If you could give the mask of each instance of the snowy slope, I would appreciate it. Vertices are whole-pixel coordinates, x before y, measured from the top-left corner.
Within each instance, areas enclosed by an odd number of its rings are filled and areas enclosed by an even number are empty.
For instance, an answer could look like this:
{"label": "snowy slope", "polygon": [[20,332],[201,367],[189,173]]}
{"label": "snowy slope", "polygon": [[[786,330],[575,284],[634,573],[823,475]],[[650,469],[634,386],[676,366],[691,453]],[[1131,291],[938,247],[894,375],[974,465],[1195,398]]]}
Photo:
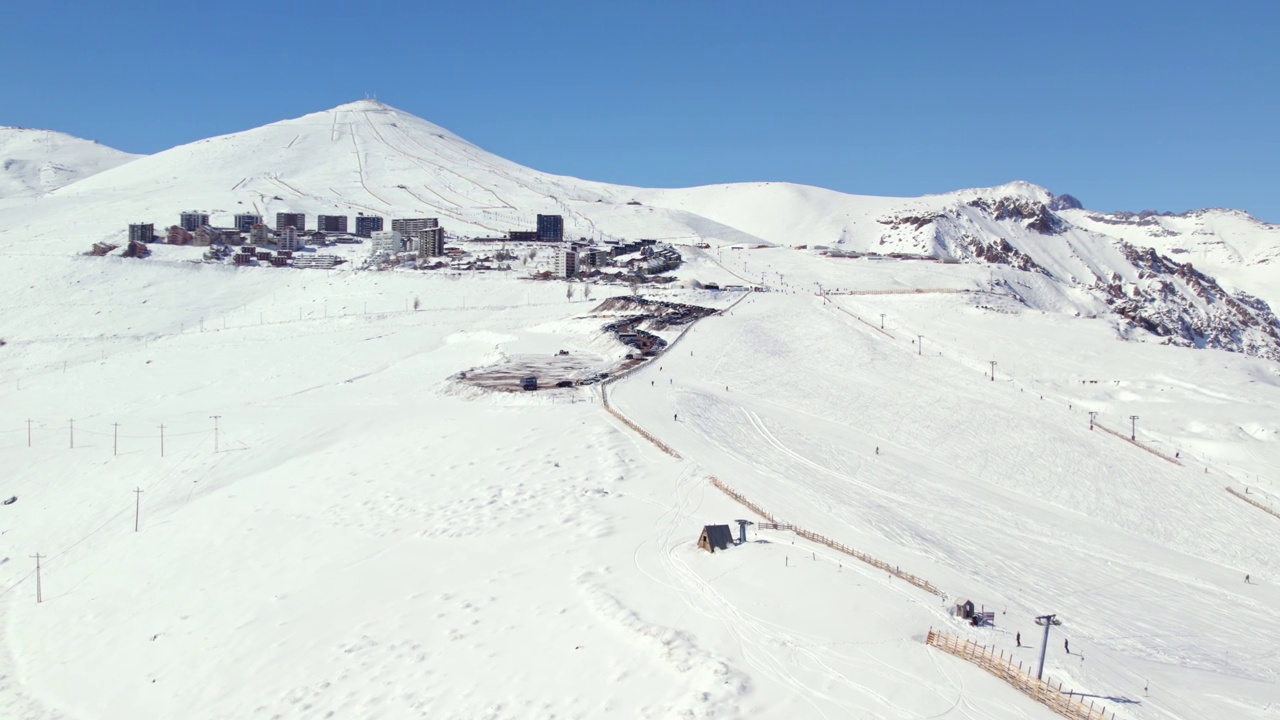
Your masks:
{"label": "snowy slope", "polygon": [[[129,222],[148,221],[161,227],[176,223],[179,211],[194,209],[210,211],[214,224],[228,224],[233,213],[255,211],[269,217],[280,211],[317,213],[370,213],[393,217],[438,216],[453,233],[485,235],[532,227],[535,213],[565,214],[567,233],[593,236],[599,231],[581,209],[601,200],[626,196],[627,189],[540,173],[491,155],[440,127],[372,100],[359,102],[229,135],[207,139],[161,152],[56,195],[57,202],[71,214],[59,229],[64,235],[69,223],[81,237],[117,238]],[[658,231],[689,235],[683,224],[646,220],[646,225]],[[643,214],[645,209],[626,205],[624,198],[610,214],[622,218]]]}
{"label": "snowy slope", "polygon": [[[902,254],[953,262],[1003,265],[1036,274],[1017,283],[1035,285],[1035,291],[1018,293],[1023,301],[1037,309],[1087,316],[1110,312],[1129,323],[1128,338],[1148,334],[1161,341],[1188,347],[1212,347],[1280,359],[1280,325],[1266,302],[1272,282],[1264,269],[1250,274],[1236,271],[1239,264],[1214,264],[1233,279],[1226,288],[1190,262],[1185,252],[1134,235],[1108,234],[1109,225],[1092,221],[1073,223],[1071,219],[1089,218],[1071,199],[1059,198],[1034,184],[1017,183],[916,198],[884,198],[847,195],[826,190],[772,183],[704,187],[675,191],[650,191],[640,195],[650,202],[701,213],[726,225],[741,227],[780,245],[825,245],[847,253]],[[1280,237],[1266,224],[1227,225],[1255,257],[1250,267],[1264,268],[1270,255],[1280,252]]]}
{"label": "snowy slope", "polygon": [[1198,210],[1180,214],[1135,213],[1103,213],[1074,209],[1061,213],[1074,224],[1124,239],[1134,244],[1154,248],[1181,261],[1194,263],[1196,267],[1234,288],[1249,290],[1273,304],[1280,302],[1280,290],[1274,265],[1280,258],[1280,226],[1262,222],[1242,211],[1218,209]]}
{"label": "snowy slope", "polygon": [[[571,238],[649,237],[684,243],[822,245],[860,253],[903,253],[951,261],[1008,265],[1052,280],[1025,300],[1038,309],[1085,315],[1112,313],[1130,325],[1124,336],[1280,358],[1280,327],[1266,302],[1271,288],[1263,272],[1233,275],[1225,288],[1203,269],[1179,263],[1186,253],[1145,254],[1149,243],[1108,233],[1110,225],[1092,220],[1074,203],[1026,182],[917,198],[865,197],[782,183],[755,183],[674,190],[644,190],[546,174],[502,159],[431,123],[375,101],[367,100],[233,134],[199,141],[144,158],[54,194],[38,208],[26,207],[1,216],[18,234],[0,241],[82,250],[97,241],[120,242],[130,222],[174,223],[178,212],[192,208],[211,212],[213,224],[230,224],[233,213],[254,211],[270,218],[279,211],[437,217],[456,235],[489,236],[531,227],[537,213],[563,214]],[[1260,267],[1277,249],[1269,226],[1222,223],[1234,247],[1246,248],[1252,267]]]}
{"label": "snowy slope", "polygon": [[[8,470],[0,494],[20,499],[0,509],[0,716],[28,718],[229,717],[917,717],[1052,718],[1054,714],[973,666],[922,645],[930,625],[995,646],[1028,664],[1037,658],[1036,613],[1059,612],[1065,624],[1052,635],[1047,674],[1128,718],[1271,717],[1280,702],[1273,628],[1280,605],[1280,522],[1224,493],[1227,483],[1274,504],[1279,377],[1273,364],[1236,354],[1114,342],[1110,323],[1032,311],[1001,292],[816,297],[798,286],[984,288],[984,268],[891,261],[859,263],[770,248],[703,253],[693,264],[721,262],[728,274],[759,272],[773,288],[697,325],[661,359],[611,388],[616,405],[685,457],[672,459],[604,413],[593,390],[490,396],[448,381],[456,372],[514,355],[567,350],[594,363],[608,351],[588,301],[566,302],[562,286],[483,275],[274,271],[103,258],[8,255],[0,268],[0,459]],[[947,616],[949,603],[789,534],[759,530],[748,545],[710,556],[692,547],[701,524],[751,516],[708,484],[716,475],[785,519],[862,549],[998,612],[996,628],[973,630]],[[1087,409],[1113,429],[1139,414],[1139,439],[1184,458],[1175,466],[1101,431],[1088,431]],[[698,291],[668,290],[662,298],[726,304]],[[42,553],[42,604],[34,603],[35,552]],[[887,336],[857,320],[887,313]]]}
{"label": "snowy slope", "polygon": [[[1268,718],[1280,707],[1275,627],[1280,619],[1280,520],[1224,491],[1228,485],[1275,509],[1280,374],[1274,362],[1237,352],[1169,346],[1135,322],[1209,319],[1252,280],[1234,275],[1227,286],[1140,249],[1147,245],[1026,182],[919,198],[872,198],[775,183],[648,191],[549,175],[503,160],[426,121],[365,101],[145,157],[0,212],[0,499],[18,497],[0,508],[0,717],[91,720],[144,717],[391,718],[884,717],[1054,718],[1054,713],[972,665],[923,645],[930,626],[977,641],[1030,666],[1041,648],[1034,615],[1057,612],[1045,673],[1124,718]],[[620,287],[596,286],[594,298],[502,273],[308,271],[201,264],[199,248],[161,247],[147,260],[79,256],[91,241],[120,239],[128,222],[172,223],[184,209],[210,210],[219,225],[241,210],[438,215],[452,234],[488,234],[531,227],[534,212],[564,213],[571,235],[666,238],[682,246],[682,278],[763,285],[769,292],[730,296],[673,283],[654,297],[725,309],[688,329],[664,355],[608,388],[613,406],[679,455],[674,458],[603,410],[599,388],[493,393],[454,381],[460,372],[563,351],[585,372],[605,371],[626,350],[600,328],[618,316],[593,309]],[[710,485],[715,476],[781,517],[924,577],[948,593],[945,600],[790,533],[756,528],[745,545],[709,556],[693,546],[701,525],[754,516]],[[1244,219],[1203,230],[1230,236],[1241,257],[1261,261],[1271,241]],[[947,613],[960,597],[997,612],[995,628],[969,628]],[[826,245],[876,256],[826,257],[797,245]],[[921,253],[950,263],[888,257]]]}
{"label": "snowy slope", "polygon": [[0,126],[0,200],[35,197],[131,161],[141,156],[122,152],[90,141],[53,131]]}

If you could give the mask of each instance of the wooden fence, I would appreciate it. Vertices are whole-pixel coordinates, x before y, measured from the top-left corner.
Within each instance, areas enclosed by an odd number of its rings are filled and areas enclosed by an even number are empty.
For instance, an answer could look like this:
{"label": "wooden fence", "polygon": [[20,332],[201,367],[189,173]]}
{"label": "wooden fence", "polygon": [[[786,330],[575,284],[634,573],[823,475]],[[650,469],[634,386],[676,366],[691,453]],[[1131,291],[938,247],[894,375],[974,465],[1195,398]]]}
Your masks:
{"label": "wooden fence", "polygon": [[[608,386],[651,364],[653,360],[642,362],[612,376],[599,385],[601,403],[605,410],[625,425],[652,443],[666,454],[677,459],[683,459],[681,455],[671,447],[659,440],[653,435],[625,416],[610,404],[608,394]],[[696,324],[695,320],[685,327],[672,342],[667,345],[663,352],[669,350],[679,343]],[[748,297],[749,293],[740,297],[728,306],[720,310],[715,314],[724,314],[735,307]]]}
{"label": "wooden fence", "polygon": [[1230,487],[1225,487],[1226,491],[1240,499],[1266,512],[1275,517],[1280,518],[1280,512],[1257,501],[1241,493]]}
{"label": "wooden fence", "polygon": [[606,388],[601,384],[600,395],[604,409],[625,425],[652,443],[665,453],[676,459],[683,459],[679,453],[615,409],[609,402]]}
{"label": "wooden fence", "polygon": [[732,489],[717,478],[713,477],[711,483],[735,501],[751,510],[761,517],[769,521],[780,529],[784,528],[789,530],[794,528],[789,525],[779,524],[775,517],[760,506],[752,502],[742,495]]}
{"label": "wooden fence", "polygon": [[823,536],[793,525],[779,522],[772,514],[729,487],[717,478],[711,478],[712,484],[731,498],[767,520],[776,529],[789,530],[806,539],[819,543],[850,556],[902,579],[913,585],[933,594],[945,598],[946,594],[931,583],[915,575],[901,570],[897,567]]}
{"label": "wooden fence", "polygon": [[[825,545],[884,571],[926,591],[944,598],[946,594],[931,583],[913,574],[902,571],[897,567],[825,537],[792,525],[780,523],[771,513],[730,488],[717,478],[712,478],[712,484],[736,501],[770,522],[774,528],[789,530],[809,540]],[[665,453],[676,459],[683,459],[679,453],[615,409],[609,401],[607,386],[633,372],[641,366],[637,366],[616,375],[600,385],[601,403],[604,409],[625,425],[652,443]],[[683,331],[677,341],[690,329],[692,325]],[[734,303],[731,308],[747,296]]]}
{"label": "wooden fence", "polygon": [[[1094,702],[1069,691],[1063,692],[1060,682],[1055,686],[1051,680],[1040,680],[1031,675],[1030,668],[1024,669],[1020,663],[1015,667],[1011,657],[1006,657],[1002,650],[998,655],[994,647],[980,646],[973,642],[939,632],[931,628],[926,639],[926,643],[976,664],[1062,716],[1076,720],[1107,720],[1108,714],[1104,706],[1095,706]],[[1111,711],[1110,718],[1115,719],[1115,713]]]}
{"label": "wooden fence", "polygon": [[1180,460],[1163,453],[1148,445],[1135,439],[1131,439],[1131,436],[1114,430],[1103,425],[1095,420],[1092,424],[1096,427],[1144,450],[1166,461],[1176,465],[1182,466]]}

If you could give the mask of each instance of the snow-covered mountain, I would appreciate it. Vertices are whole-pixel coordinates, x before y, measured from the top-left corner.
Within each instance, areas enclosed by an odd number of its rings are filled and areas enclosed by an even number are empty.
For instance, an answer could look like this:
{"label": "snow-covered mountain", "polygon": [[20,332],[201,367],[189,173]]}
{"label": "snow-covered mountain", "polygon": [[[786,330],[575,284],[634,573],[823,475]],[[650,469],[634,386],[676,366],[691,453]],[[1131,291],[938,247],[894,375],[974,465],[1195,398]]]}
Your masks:
{"label": "snow-covered mountain", "polygon": [[1181,262],[1190,262],[1200,270],[1216,277],[1224,286],[1234,289],[1247,289],[1274,304],[1280,301],[1280,276],[1274,271],[1280,256],[1280,225],[1265,223],[1240,210],[1210,208],[1177,214],[1148,211],[1137,213],[1121,212],[1103,213],[1080,209],[1068,210],[1060,213],[1075,225],[1123,239],[1135,245],[1153,248]]}
{"label": "snow-covered mountain", "polygon": [[[964,640],[1013,669],[1043,666],[1047,679],[1119,720],[1270,719],[1280,703],[1275,633],[1280,617],[1278,365],[1221,346],[1267,355],[1267,310],[1237,293],[1268,294],[1225,259],[1219,280],[1171,260],[1190,256],[1114,231],[1071,199],[1025,183],[916,198],[863,197],[778,182],[647,190],[547,175],[493,156],[440,128],[378,103],[361,102],[145,157],[37,198],[0,204],[0,719],[261,718],[976,718],[1046,720],[1062,716],[978,665],[924,644],[930,627]],[[668,238],[685,256],[673,283],[642,288],[647,300],[719,310],[692,324],[662,326],[621,285],[529,280],[523,272],[311,270],[203,263],[201,248],[156,245],[147,259],[84,256],[90,242],[122,239],[127,222],[173,223],[187,209],[206,209],[221,226],[240,210],[439,215],[450,233],[480,235],[532,227],[534,212],[563,213],[571,235]],[[603,328],[622,318],[668,342],[663,354],[618,373],[631,349]],[[752,519],[746,543],[710,554],[695,546],[702,526]],[[1269,229],[1241,221],[1230,242],[1265,254]],[[979,628],[952,614],[966,598],[993,620]],[[773,514],[780,528],[714,486],[713,477]],[[821,534],[880,561],[873,565],[787,526]],[[710,291],[692,280],[741,285],[746,279],[767,292]],[[546,381],[536,393],[517,389],[527,371]],[[1046,646],[1036,616],[1058,614]],[[560,377],[600,379],[610,382],[557,388]],[[904,581],[904,573],[928,580],[945,598]],[[1199,352],[1164,343],[1201,338]]]}
{"label": "snow-covered mountain", "polygon": [[531,228],[535,213],[562,214],[570,237],[649,237],[689,243],[829,246],[845,253],[918,256],[946,262],[991,264],[990,282],[1034,309],[1115,320],[1117,335],[1193,347],[1217,348],[1280,359],[1280,328],[1269,304],[1280,300],[1280,289],[1267,265],[1280,253],[1280,229],[1235,212],[1209,211],[1176,217],[1092,213],[1074,199],[1025,182],[914,198],[860,196],[786,183],[747,183],[671,190],[631,188],[542,173],[493,155],[439,126],[371,99],[182,146],[128,163],[56,192],[36,213],[10,218],[33,242],[66,242],[75,251],[101,240],[118,241],[131,221],[170,225],[182,209],[211,211],[214,224],[230,224],[231,214],[253,210],[270,218],[276,211],[439,217],[451,233],[478,237]]}
{"label": "snow-covered mountain", "polygon": [[31,197],[46,193],[131,161],[140,156],[119,151],[94,142],[53,131],[0,126],[0,199]]}

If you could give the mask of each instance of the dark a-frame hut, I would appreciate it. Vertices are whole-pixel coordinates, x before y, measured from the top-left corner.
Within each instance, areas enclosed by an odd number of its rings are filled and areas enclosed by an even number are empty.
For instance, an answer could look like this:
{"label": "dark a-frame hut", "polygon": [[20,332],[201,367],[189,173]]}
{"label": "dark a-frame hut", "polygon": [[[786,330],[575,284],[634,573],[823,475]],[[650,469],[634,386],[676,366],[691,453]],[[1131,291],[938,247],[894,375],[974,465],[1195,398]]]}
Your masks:
{"label": "dark a-frame hut", "polygon": [[698,547],[702,548],[710,552],[714,553],[716,549],[726,549],[733,544],[733,539],[732,532],[728,525],[706,525],[703,529],[698,541]]}

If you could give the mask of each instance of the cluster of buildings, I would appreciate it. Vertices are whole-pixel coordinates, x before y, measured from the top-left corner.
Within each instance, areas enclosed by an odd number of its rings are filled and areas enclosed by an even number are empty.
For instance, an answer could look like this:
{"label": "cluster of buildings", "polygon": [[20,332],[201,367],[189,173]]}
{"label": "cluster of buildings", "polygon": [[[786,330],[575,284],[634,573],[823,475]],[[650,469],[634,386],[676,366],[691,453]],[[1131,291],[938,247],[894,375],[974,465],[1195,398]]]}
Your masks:
{"label": "cluster of buildings", "polygon": [[[234,215],[232,226],[215,226],[211,224],[209,213],[201,211],[180,212],[179,222],[167,228],[162,240],[168,244],[202,246],[240,246],[249,245],[262,248],[273,244],[279,252],[294,253],[304,250],[308,245],[321,246],[336,243],[359,243],[368,240],[373,243],[375,255],[381,252],[398,253],[408,249],[427,257],[444,256],[444,231],[437,218],[411,218],[391,219],[391,230],[384,230],[384,217],[360,214],[354,218],[354,232],[346,215],[317,215],[315,230],[308,230],[306,213],[276,212],[274,226],[268,226],[260,213],[242,213]],[[158,240],[153,223],[136,223],[129,226],[128,235],[130,243],[150,243]]]}
{"label": "cluster of buildings", "polygon": [[[187,211],[158,238],[153,223],[130,224],[128,231],[130,246],[143,256],[146,244],[159,240],[169,244],[210,247],[210,259],[228,259],[238,264],[268,262],[276,266],[319,267],[332,260],[318,260],[314,253],[305,253],[308,247],[319,247],[340,243],[368,243],[370,263],[384,267],[442,257],[446,261],[429,267],[457,267],[465,253],[458,247],[445,248],[445,233],[437,217],[390,218],[389,227],[382,216],[359,214],[354,217],[322,214],[314,216],[314,228],[309,228],[306,213],[277,212],[270,226],[260,213],[235,213],[229,226],[214,226],[207,211]],[[474,238],[471,242],[554,244],[552,270],[545,274],[563,278],[609,274],[656,275],[675,268],[683,259],[673,247],[650,240],[624,241],[608,240],[594,245],[584,239],[566,242],[564,216],[537,214],[535,230],[510,230],[504,237]],[[494,269],[483,257],[473,269]],[[278,253],[272,256],[267,249],[272,248]],[[241,248],[235,253],[228,248]]]}
{"label": "cluster of buildings", "polygon": [[616,267],[635,275],[654,275],[674,269],[682,262],[682,257],[676,249],[669,245],[661,245],[649,238],[630,242],[606,241],[599,245],[591,245],[585,242],[572,242],[555,251],[553,275],[557,277],[566,278],[603,273],[605,268]]}
{"label": "cluster of buildings", "polygon": [[445,255],[444,232],[437,218],[410,218],[406,219],[393,219],[390,230],[378,230],[370,234],[371,249],[370,256],[375,261],[394,258],[405,252],[414,253],[418,258],[439,257]]}

